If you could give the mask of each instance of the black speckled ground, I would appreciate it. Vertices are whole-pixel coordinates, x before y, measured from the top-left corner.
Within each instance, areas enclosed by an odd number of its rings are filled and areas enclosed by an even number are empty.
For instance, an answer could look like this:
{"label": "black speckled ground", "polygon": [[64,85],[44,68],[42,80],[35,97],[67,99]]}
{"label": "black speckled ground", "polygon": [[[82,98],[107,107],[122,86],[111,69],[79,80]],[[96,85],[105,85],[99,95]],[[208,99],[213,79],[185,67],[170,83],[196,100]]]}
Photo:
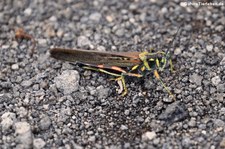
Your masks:
{"label": "black speckled ground", "polygon": [[[178,1],[168,2],[149,0],[82,0],[49,1],[39,0],[30,1],[26,0],[1,0],[0,5],[0,112],[1,119],[0,130],[0,148],[132,148],[225,148],[225,104],[224,100],[225,94],[225,79],[224,75],[225,65],[225,28],[225,5],[203,5],[186,5]],[[151,49],[166,51],[169,47],[173,54],[173,61],[176,72],[172,73],[167,69],[160,74],[163,80],[176,96],[176,101],[168,103],[168,94],[154,77],[149,76],[140,79],[134,78],[126,78],[129,94],[123,98],[116,93],[117,83],[109,80],[111,77],[105,74],[85,70],[77,65],[73,65],[50,58],[48,51],[50,47],[59,47],[91,49],[101,51],[143,51]],[[22,41],[19,45],[15,40],[15,30],[21,27],[38,41],[33,57],[31,57],[29,49],[31,41]],[[174,41],[171,41],[180,27],[180,29]]]}

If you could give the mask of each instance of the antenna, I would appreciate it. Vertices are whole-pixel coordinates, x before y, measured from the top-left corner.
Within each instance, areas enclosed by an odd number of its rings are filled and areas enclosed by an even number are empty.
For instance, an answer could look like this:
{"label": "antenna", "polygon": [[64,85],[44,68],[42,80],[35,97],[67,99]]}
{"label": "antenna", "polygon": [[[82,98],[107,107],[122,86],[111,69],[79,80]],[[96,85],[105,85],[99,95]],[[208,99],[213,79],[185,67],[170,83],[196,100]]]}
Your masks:
{"label": "antenna", "polygon": [[[170,45],[165,53],[166,53],[166,59],[170,56],[169,53],[170,53],[169,50],[172,46],[172,44],[170,44]],[[181,27],[181,25],[180,25],[177,31],[176,32],[176,33],[171,42],[173,43],[176,38],[179,31]]]}

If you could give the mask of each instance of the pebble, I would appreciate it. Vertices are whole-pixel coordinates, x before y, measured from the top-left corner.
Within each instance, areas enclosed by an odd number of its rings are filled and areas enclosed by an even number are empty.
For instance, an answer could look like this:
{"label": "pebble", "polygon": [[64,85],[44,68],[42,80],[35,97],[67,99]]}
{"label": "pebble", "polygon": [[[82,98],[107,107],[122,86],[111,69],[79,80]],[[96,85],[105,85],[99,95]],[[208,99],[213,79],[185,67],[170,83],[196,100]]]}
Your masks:
{"label": "pebble", "polygon": [[195,73],[189,76],[189,78],[190,82],[194,83],[199,86],[201,85],[203,77]]}
{"label": "pebble", "polygon": [[56,35],[60,38],[64,35],[64,31],[61,29],[59,29],[56,33]]}
{"label": "pebble", "polygon": [[33,139],[33,135],[32,133],[30,124],[26,122],[18,122],[16,123],[15,123],[14,127],[16,136],[17,136],[18,143],[19,143],[17,147],[18,148],[32,148]]}
{"label": "pebble", "polygon": [[24,14],[28,16],[30,16],[32,13],[32,9],[31,8],[27,8],[24,10]]}
{"label": "pebble", "polygon": [[54,82],[56,86],[56,88],[60,91],[62,91],[65,95],[70,94],[78,90],[80,77],[78,71],[74,70],[65,70],[65,72],[64,70],[60,76],[59,74],[56,78],[55,76]]}
{"label": "pebble", "polygon": [[14,123],[16,120],[16,114],[11,112],[4,112],[6,113],[2,114],[1,119],[2,120],[1,123],[2,131],[4,132],[11,128],[11,127]]}
{"label": "pebble", "polygon": [[97,49],[98,51],[105,52],[106,50],[107,49],[103,46],[98,46]]}
{"label": "pebble", "polygon": [[94,21],[99,22],[102,16],[100,13],[96,12],[94,13],[92,13],[89,17],[90,20]]}
{"label": "pebble", "polygon": [[153,131],[150,132],[150,131],[146,132],[142,135],[142,140],[152,140],[157,136],[155,132]]}
{"label": "pebble", "polygon": [[127,126],[123,125],[121,125],[120,129],[123,130],[127,130],[129,128]]}
{"label": "pebble", "polygon": [[39,123],[39,126],[41,130],[48,130],[51,124],[51,120],[48,116],[44,116],[43,119],[42,117]]}
{"label": "pebble", "polygon": [[214,122],[214,126],[217,127],[221,127],[225,128],[225,122],[223,120],[219,119],[214,119],[213,122]]}
{"label": "pebble", "polygon": [[114,17],[110,15],[108,15],[107,14],[106,19],[108,22],[112,22],[114,19]]}
{"label": "pebble", "polygon": [[49,19],[49,21],[55,22],[56,20],[57,22],[57,17],[55,16],[51,16]]}
{"label": "pebble", "polygon": [[187,148],[189,148],[191,143],[191,139],[187,137],[184,137],[182,140],[182,145]]}
{"label": "pebble", "polygon": [[11,66],[12,70],[18,70],[19,69],[19,65],[18,64],[14,64]]}
{"label": "pebble", "polygon": [[16,109],[17,115],[20,117],[26,117],[28,113],[27,109],[23,107],[19,107],[21,108]]}
{"label": "pebble", "polygon": [[95,136],[90,136],[88,139],[88,141],[93,142],[95,142],[96,138]]}
{"label": "pebble", "polygon": [[225,91],[225,84],[218,84],[216,87],[218,92],[220,93],[224,93]]}
{"label": "pebble", "polygon": [[119,37],[122,37],[124,34],[124,29],[121,28],[121,29],[116,30],[115,34]]}
{"label": "pebble", "polygon": [[181,48],[176,48],[174,51],[175,56],[176,55],[180,55],[181,53]]}
{"label": "pebble", "polygon": [[91,42],[87,37],[83,36],[79,36],[77,39],[77,45],[78,47],[82,47],[91,45]]}
{"label": "pebble", "polygon": [[101,85],[96,88],[96,89],[99,99],[107,98],[109,90],[109,88],[105,88]]}
{"label": "pebble", "polygon": [[162,13],[164,14],[168,12],[168,9],[165,7],[164,6],[161,10]]}
{"label": "pebble", "polygon": [[35,138],[33,141],[33,145],[34,149],[40,149],[44,148],[45,144],[46,144],[44,140],[41,138]]}
{"label": "pebble", "polygon": [[217,85],[221,82],[221,80],[219,76],[216,76],[211,79],[212,83],[212,84],[216,86]]}
{"label": "pebble", "polygon": [[207,45],[206,47],[207,51],[211,52],[213,49],[213,45]]}
{"label": "pebble", "polygon": [[187,109],[183,103],[178,101],[173,102],[172,104],[168,105],[165,111],[159,115],[159,119],[162,120],[163,120],[170,124],[171,123],[172,123],[185,119],[187,117],[188,117],[189,114]]}
{"label": "pebble", "polygon": [[47,44],[47,40],[45,39],[38,39],[38,44],[42,46],[46,46]]}
{"label": "pebble", "polygon": [[26,87],[26,88],[31,86],[32,85],[32,81],[30,80],[25,80],[21,82],[21,86]]}
{"label": "pebble", "polygon": [[214,29],[219,32],[220,32],[224,30],[224,26],[223,25],[219,25]]}
{"label": "pebble", "polygon": [[128,116],[130,114],[130,110],[126,110],[125,109],[124,114]]}
{"label": "pebble", "polygon": [[195,127],[196,126],[196,122],[195,118],[191,118],[191,119],[188,123],[189,126],[191,127]]}

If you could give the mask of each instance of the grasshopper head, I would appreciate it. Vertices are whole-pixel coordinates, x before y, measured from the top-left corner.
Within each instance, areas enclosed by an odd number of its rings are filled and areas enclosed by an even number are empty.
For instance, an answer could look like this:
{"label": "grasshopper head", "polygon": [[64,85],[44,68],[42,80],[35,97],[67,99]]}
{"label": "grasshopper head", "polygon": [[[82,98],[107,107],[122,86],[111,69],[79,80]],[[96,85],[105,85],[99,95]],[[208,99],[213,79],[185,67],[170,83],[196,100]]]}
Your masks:
{"label": "grasshopper head", "polygon": [[143,63],[145,68],[146,68],[146,70],[157,69],[159,71],[163,71],[166,67],[168,63],[172,64],[171,61],[171,56],[169,52],[167,52],[159,51],[154,53],[144,52],[139,55],[139,56]]}

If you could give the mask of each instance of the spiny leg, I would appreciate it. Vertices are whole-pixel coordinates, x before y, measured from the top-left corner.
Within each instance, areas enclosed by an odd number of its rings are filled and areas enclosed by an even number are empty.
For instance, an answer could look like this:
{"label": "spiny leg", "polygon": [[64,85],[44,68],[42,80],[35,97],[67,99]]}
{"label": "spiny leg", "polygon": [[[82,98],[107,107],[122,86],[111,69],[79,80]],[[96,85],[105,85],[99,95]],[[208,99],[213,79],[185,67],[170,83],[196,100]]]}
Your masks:
{"label": "spiny leg", "polygon": [[118,74],[110,72],[106,70],[100,68],[96,68],[84,66],[83,68],[86,69],[97,71],[101,72],[114,76],[118,77],[117,78],[113,80],[120,81],[122,82],[123,90],[124,90],[122,94],[122,96],[125,96],[127,93],[128,92],[127,89],[124,77],[122,74]]}
{"label": "spiny leg", "polygon": [[119,76],[121,77],[116,78],[117,81],[121,81],[122,83],[123,88],[124,90],[121,96],[125,96],[126,95],[128,91],[126,85],[125,80],[123,75]]}
{"label": "spiny leg", "polygon": [[174,67],[172,61],[172,59],[169,60],[170,68],[171,72],[175,72]]}
{"label": "spiny leg", "polygon": [[174,96],[168,88],[163,82],[160,77],[157,70],[154,70],[154,75],[160,82],[164,88],[168,93],[171,97],[172,96],[173,99],[176,100]]}

